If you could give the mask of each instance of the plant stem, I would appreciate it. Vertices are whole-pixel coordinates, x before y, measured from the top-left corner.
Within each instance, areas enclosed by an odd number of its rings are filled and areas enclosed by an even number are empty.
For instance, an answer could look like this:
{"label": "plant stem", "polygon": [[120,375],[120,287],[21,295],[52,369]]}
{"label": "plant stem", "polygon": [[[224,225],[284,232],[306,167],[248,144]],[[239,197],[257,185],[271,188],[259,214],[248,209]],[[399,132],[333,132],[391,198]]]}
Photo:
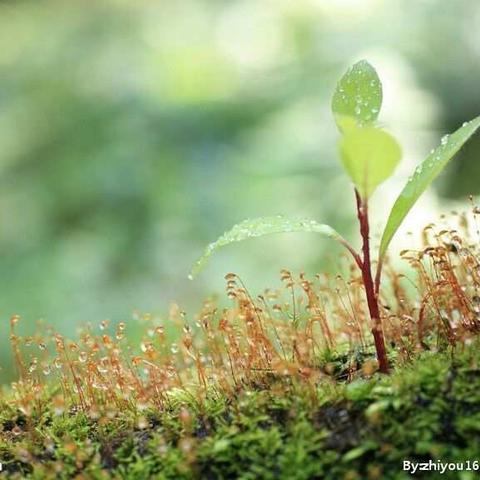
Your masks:
{"label": "plant stem", "polygon": [[338,240],[351,254],[353,258],[360,270],[363,270],[363,264],[362,260],[360,256],[354,249],[344,238],[340,237]]}
{"label": "plant stem", "polygon": [[357,205],[357,213],[360,226],[360,231],[363,243],[362,248],[363,256],[362,269],[362,276],[365,289],[367,302],[372,324],[372,330],[379,366],[380,373],[389,373],[389,367],[384,338],[378,303],[378,296],[375,287],[372,275],[371,267],[369,235],[368,203],[363,201],[360,196],[359,192],[355,190]]}

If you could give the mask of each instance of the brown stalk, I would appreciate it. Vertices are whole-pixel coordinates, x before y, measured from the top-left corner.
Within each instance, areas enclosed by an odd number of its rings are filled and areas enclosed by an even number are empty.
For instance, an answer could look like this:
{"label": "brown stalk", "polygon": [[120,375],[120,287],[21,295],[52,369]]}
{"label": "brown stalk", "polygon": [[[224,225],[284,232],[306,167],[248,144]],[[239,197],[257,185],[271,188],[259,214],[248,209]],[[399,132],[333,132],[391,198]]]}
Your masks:
{"label": "brown stalk", "polygon": [[370,254],[369,231],[368,202],[362,200],[358,191],[355,189],[357,205],[357,213],[360,226],[360,231],[363,243],[362,248],[363,258],[361,271],[365,289],[367,303],[372,323],[372,332],[374,339],[375,347],[379,364],[379,369],[381,373],[389,373],[389,367],[382,326],[378,303],[378,296],[372,276]]}

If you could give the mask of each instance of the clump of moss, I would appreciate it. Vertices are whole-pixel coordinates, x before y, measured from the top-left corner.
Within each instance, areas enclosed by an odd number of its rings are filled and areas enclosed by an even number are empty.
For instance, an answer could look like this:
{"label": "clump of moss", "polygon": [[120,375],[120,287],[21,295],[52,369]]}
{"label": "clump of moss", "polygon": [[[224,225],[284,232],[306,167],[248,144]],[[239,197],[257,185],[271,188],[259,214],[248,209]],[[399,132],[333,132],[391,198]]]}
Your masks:
{"label": "clump of moss", "polygon": [[[406,478],[401,461],[438,459],[447,462],[480,458],[479,388],[480,266],[476,244],[468,243],[469,218],[461,214],[457,230],[427,228],[424,232],[425,246],[420,250],[401,253],[417,274],[414,290],[408,288],[412,280],[386,266],[390,287],[379,297],[393,375],[379,375],[373,346],[366,339],[369,323],[361,276],[352,272],[348,278],[319,276],[312,279],[282,271],[285,293],[269,290],[254,298],[235,274],[227,275],[227,292],[233,306],[222,309],[208,300],[193,323],[177,308],[172,308],[168,319],[181,332],[171,339],[163,324],[145,315],[146,333],[138,348],[128,344],[124,322],[112,329],[103,321],[98,332],[87,326],[75,342],[51,331],[24,338],[17,333],[18,316],[11,319],[11,343],[20,378],[1,397],[0,430],[0,458],[5,473],[14,478],[201,478],[328,478],[363,479]],[[464,470],[462,479],[473,478]]]}
{"label": "clump of moss", "polygon": [[[172,395],[172,406],[166,410],[147,409],[141,412],[116,411],[107,418],[74,411],[59,414],[48,408],[28,419],[18,410],[4,406],[0,419],[2,427],[0,449],[4,470],[12,477],[57,478],[211,478],[386,479],[408,478],[402,470],[402,460],[457,462],[476,459],[480,457],[480,391],[477,384],[480,373],[480,357],[477,342],[461,352],[426,352],[390,376],[375,375],[370,379],[361,378],[349,383],[328,382],[320,385],[313,397],[311,391],[300,386],[276,390],[273,384],[270,389],[247,389],[230,398],[210,391],[202,405],[180,392]],[[473,478],[473,472],[463,472],[463,479]]]}

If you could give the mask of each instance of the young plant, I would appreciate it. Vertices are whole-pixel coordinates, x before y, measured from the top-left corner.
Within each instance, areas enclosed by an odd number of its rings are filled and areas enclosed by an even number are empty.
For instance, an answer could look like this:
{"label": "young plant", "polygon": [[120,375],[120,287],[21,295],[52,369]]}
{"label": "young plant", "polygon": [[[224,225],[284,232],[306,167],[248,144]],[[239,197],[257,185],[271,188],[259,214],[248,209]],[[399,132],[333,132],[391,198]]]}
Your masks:
{"label": "young plant", "polygon": [[378,300],[383,262],[389,245],[395,233],[416,201],[447,164],[480,126],[480,116],[464,124],[452,134],[443,137],[439,146],[429,154],[417,168],[400,193],[392,208],[382,235],[375,271],[373,273],[369,239],[369,200],[377,187],[393,173],[401,157],[401,150],[395,138],[380,127],[376,122],[382,103],[382,85],[375,69],[366,61],[362,60],[351,67],[337,84],[332,100],[332,112],[341,136],[338,144],[341,162],[354,185],[357,213],[362,244],[361,250],[357,252],[345,239],[329,226],[312,220],[286,218],[282,216],[265,217],[243,221],[224,234],[216,241],[208,245],[203,255],[195,264],[188,278],[192,279],[216,250],[230,243],[274,233],[295,232],[315,232],[338,241],[349,251],[361,272],[371,321],[371,326],[380,372],[388,373],[389,367]]}

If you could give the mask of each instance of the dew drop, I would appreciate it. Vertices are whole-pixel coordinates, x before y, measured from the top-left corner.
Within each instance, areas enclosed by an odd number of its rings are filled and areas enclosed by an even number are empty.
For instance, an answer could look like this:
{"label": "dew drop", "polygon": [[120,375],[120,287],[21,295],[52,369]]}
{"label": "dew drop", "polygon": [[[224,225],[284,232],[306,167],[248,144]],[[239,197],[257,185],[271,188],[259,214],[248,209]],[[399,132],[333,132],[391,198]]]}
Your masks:
{"label": "dew drop", "polygon": [[36,370],[38,365],[37,364],[37,359],[33,359],[29,366],[29,372],[32,373]]}

